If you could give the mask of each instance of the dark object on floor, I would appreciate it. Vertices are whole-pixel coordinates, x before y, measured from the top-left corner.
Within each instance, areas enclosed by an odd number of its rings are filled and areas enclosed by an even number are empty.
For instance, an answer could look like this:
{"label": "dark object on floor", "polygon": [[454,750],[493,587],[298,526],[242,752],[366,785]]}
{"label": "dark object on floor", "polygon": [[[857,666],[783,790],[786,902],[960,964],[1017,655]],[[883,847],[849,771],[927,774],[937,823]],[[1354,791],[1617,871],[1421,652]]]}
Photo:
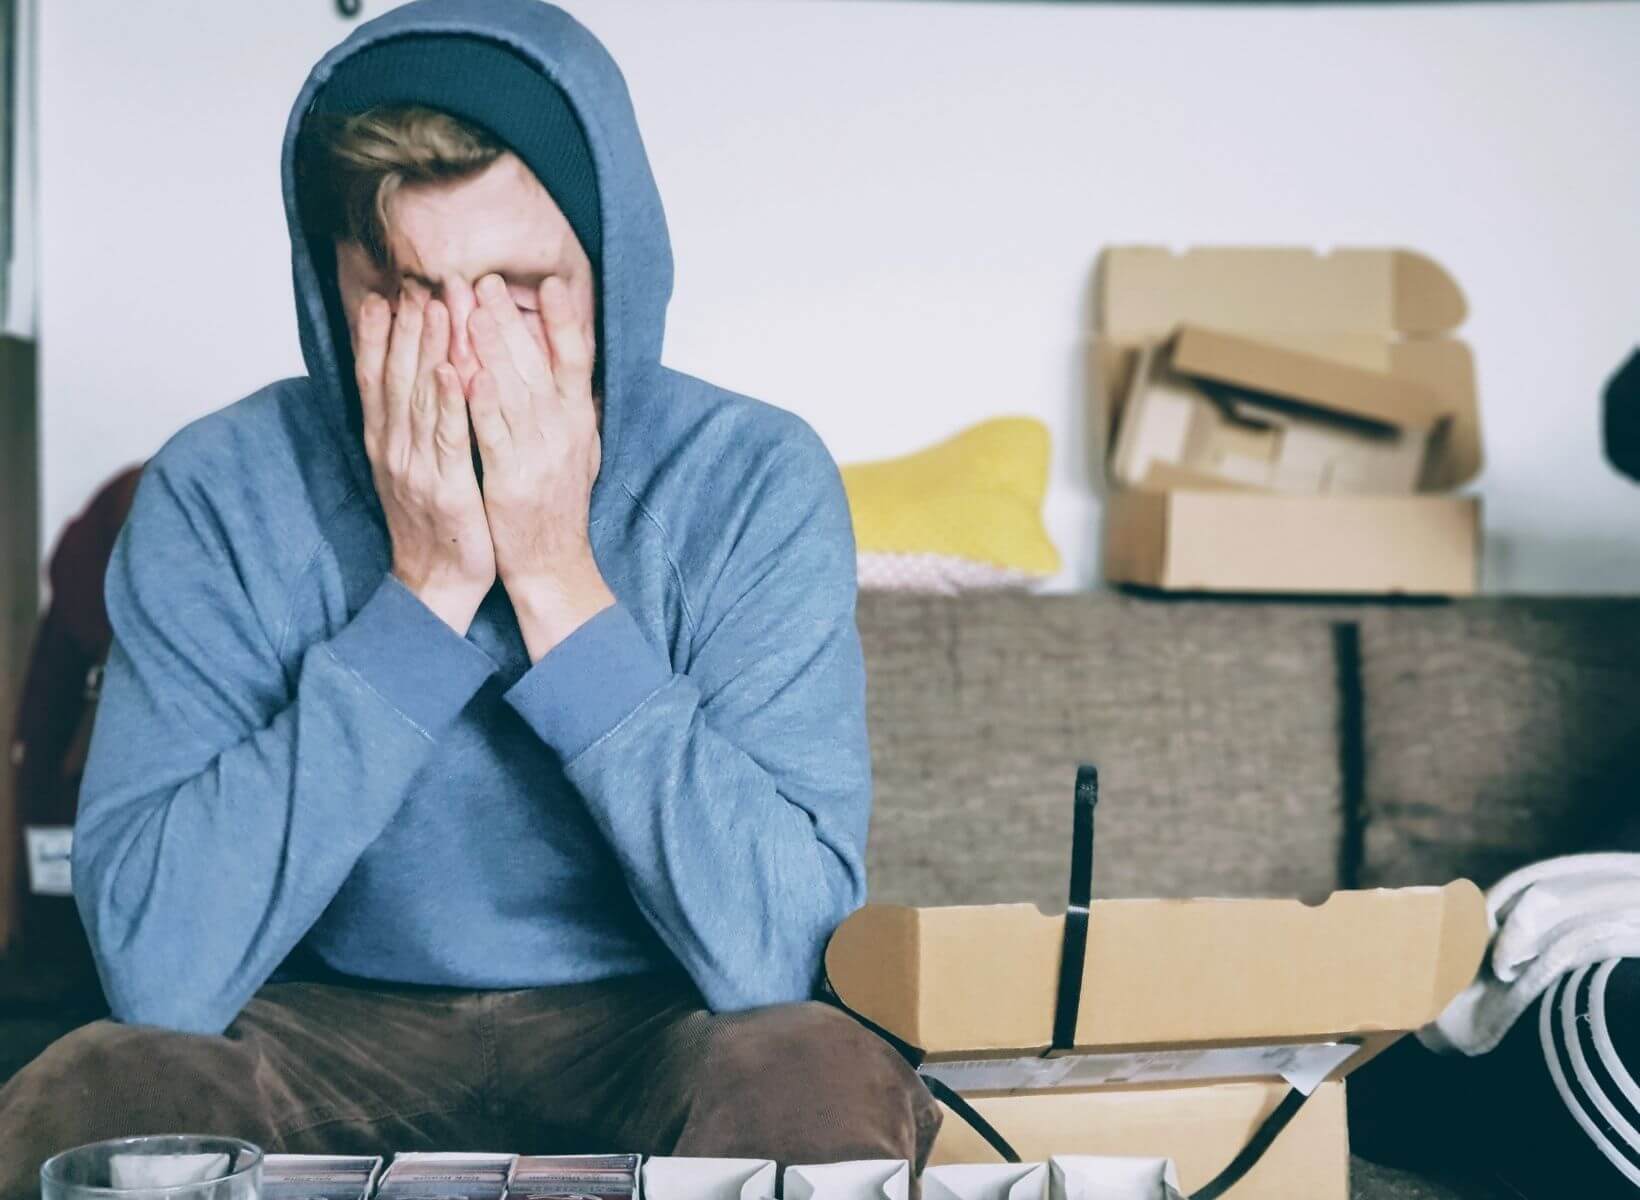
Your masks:
{"label": "dark object on floor", "polygon": [[1635,1134],[1636,1110],[1617,1081],[1640,1074],[1640,959],[1620,959],[1568,973],[1525,1012],[1495,1051],[1475,1057],[1434,1055],[1413,1038],[1404,1039],[1356,1073],[1348,1086],[1351,1149],[1380,1163],[1422,1173],[1439,1172],[1456,1159],[1484,1165],[1499,1193],[1528,1200],[1554,1200],[1567,1195],[1599,1200],[1634,1196],[1640,1176],[1640,1135]]}
{"label": "dark object on floor", "polygon": [[1607,384],[1604,394],[1604,444],[1607,458],[1617,470],[1632,480],[1640,481],[1640,349],[1638,347]]}

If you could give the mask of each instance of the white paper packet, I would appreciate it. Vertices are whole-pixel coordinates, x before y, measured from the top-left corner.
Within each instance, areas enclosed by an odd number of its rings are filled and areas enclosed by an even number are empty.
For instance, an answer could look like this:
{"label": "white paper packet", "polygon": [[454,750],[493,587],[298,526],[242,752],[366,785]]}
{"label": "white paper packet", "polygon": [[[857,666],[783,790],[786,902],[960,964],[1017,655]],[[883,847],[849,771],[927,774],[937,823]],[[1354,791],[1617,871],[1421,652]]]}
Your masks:
{"label": "white paper packet", "polygon": [[642,1189],[645,1200],[769,1200],[774,1196],[776,1168],[772,1160],[754,1159],[671,1157],[651,1157],[644,1161],[642,1169]]}
{"label": "white paper packet", "polygon": [[1047,1163],[1037,1162],[1014,1164],[950,1164],[929,1168],[921,1175],[923,1200],[1046,1200],[1048,1175]]}
{"label": "white paper packet", "polygon": [[1058,1155],[1050,1158],[1050,1200],[1182,1200],[1176,1167],[1172,1159],[1121,1156]]}
{"label": "white paper packet", "polygon": [[902,1159],[882,1159],[807,1165],[789,1165],[785,1172],[783,1193],[785,1200],[908,1200],[910,1174],[909,1163]]}

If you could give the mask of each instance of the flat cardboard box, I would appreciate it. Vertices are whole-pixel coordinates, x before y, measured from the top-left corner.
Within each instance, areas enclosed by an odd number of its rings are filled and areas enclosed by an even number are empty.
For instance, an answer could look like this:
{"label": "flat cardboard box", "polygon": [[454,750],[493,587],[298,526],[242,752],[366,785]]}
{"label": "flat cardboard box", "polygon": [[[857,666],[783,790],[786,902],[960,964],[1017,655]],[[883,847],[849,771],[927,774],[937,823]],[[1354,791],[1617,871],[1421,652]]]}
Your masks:
{"label": "flat cardboard box", "polygon": [[[1481,511],[1478,499],[1449,495],[1480,472],[1482,458],[1472,355],[1451,332],[1464,318],[1466,305],[1456,282],[1432,259],[1405,250],[1339,250],[1323,255],[1304,249],[1232,247],[1200,248],[1180,253],[1156,247],[1117,247],[1101,256],[1091,372],[1107,471],[1105,578],[1114,583],[1168,590],[1255,593],[1466,595],[1475,592],[1479,578]],[[1139,478],[1123,477],[1114,463],[1138,366],[1147,353],[1190,326],[1308,359],[1311,379],[1333,366],[1329,386],[1373,375],[1372,394],[1431,397],[1441,417],[1417,471],[1415,495],[1381,493],[1377,477],[1361,478],[1345,489],[1369,494],[1312,496],[1263,491],[1257,479],[1226,477],[1194,463],[1156,463]],[[1164,495],[1187,503],[1122,504],[1121,499],[1141,493]],[[1215,515],[1231,491],[1246,494],[1231,513]]]}
{"label": "flat cardboard box", "polygon": [[[1340,1080],[1396,1039],[1432,1020],[1475,975],[1489,937],[1483,896],[1473,884],[1461,880],[1440,888],[1338,892],[1316,907],[1292,900],[1105,900],[1092,903],[1074,1045],[1068,1053],[1050,1053],[1065,918],[1025,904],[922,908],[868,905],[843,922],[828,945],[825,968],[841,1002],[924,1053],[924,1067],[975,1103],[1027,1159],[1074,1153],[1173,1157],[1187,1192],[1218,1174],[1292,1085],[1313,1095],[1256,1168],[1227,1194],[1237,1200],[1271,1200],[1304,1194],[1310,1200],[1347,1200],[1348,1157]],[[948,1117],[934,1149],[934,1162],[996,1158],[959,1118]]]}
{"label": "flat cardboard box", "polygon": [[1157,473],[1183,470],[1228,485],[1301,494],[1415,492],[1447,418],[1436,395],[1422,385],[1318,356],[1199,326],[1184,325],[1169,339],[1143,348],[1110,463],[1110,475],[1127,488],[1155,488]]}

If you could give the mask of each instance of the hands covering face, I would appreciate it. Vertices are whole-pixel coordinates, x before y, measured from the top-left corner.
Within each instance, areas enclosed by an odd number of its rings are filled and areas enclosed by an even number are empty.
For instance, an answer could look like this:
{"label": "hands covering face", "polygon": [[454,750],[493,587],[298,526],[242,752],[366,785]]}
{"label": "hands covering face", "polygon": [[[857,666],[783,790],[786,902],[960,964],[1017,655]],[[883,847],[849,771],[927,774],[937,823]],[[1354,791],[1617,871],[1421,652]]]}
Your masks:
{"label": "hands covering face", "polygon": [[[449,359],[450,315],[444,303],[404,290],[395,316],[380,294],[367,293],[359,312],[355,355],[367,453],[392,538],[394,574],[457,632],[463,633],[498,576],[512,599],[534,658],[612,599],[593,558],[588,535],[588,504],[600,461],[600,442],[591,384],[594,347],[591,315],[579,311],[562,279],[548,276],[538,288],[539,315],[520,311],[497,274],[479,279],[467,328],[480,366],[465,392]],[[474,440],[483,466],[482,492],[471,460]]]}

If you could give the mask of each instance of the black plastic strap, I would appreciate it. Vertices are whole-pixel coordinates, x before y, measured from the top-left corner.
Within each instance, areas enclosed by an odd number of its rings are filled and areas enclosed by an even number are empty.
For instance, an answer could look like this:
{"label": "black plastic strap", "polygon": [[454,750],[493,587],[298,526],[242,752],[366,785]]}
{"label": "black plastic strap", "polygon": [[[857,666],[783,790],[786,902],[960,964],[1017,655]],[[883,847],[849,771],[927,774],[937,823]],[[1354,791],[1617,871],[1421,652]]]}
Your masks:
{"label": "black plastic strap", "polygon": [[1079,1016],[1088,932],[1089,908],[1091,903],[1094,849],[1094,819],[1099,793],[1097,768],[1090,763],[1079,766],[1075,784],[1072,850],[1068,904],[1064,922],[1062,951],[1052,1044],[1053,1049],[1066,1052],[1075,1045],[1075,1034]]}
{"label": "black plastic strap", "polygon": [[954,1112],[972,1128],[1007,1162],[1016,1163],[1021,1161],[1016,1150],[968,1101],[943,1081],[922,1071],[924,1052],[848,1006],[837,993],[828,976],[824,979],[823,999],[840,1009],[886,1042],[912,1066],[931,1094]]}
{"label": "black plastic strap", "polygon": [[918,1073],[931,1094],[958,1115],[976,1132],[1008,1163],[1018,1163],[1022,1160],[1017,1152],[998,1130],[993,1126],[963,1097],[940,1079],[925,1073]]}
{"label": "black plastic strap", "polygon": [[1274,1140],[1304,1105],[1309,1095],[1293,1087],[1262,1124],[1237,1156],[1211,1181],[1190,1195],[1189,1200],[1216,1200],[1242,1179],[1260,1159]]}

